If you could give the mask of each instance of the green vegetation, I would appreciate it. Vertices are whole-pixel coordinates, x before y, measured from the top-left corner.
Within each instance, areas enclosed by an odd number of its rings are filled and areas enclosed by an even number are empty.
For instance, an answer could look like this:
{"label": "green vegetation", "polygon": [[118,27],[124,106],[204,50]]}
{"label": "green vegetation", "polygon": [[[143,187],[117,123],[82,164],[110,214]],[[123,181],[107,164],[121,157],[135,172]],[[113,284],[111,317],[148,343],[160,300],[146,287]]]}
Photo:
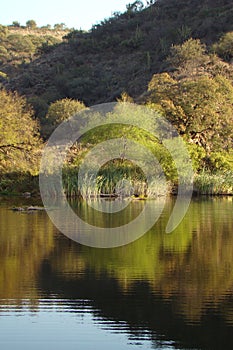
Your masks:
{"label": "green vegetation", "polygon": [[37,26],[36,22],[33,20],[28,20],[26,23],[26,27],[30,29],[35,29]]}
{"label": "green vegetation", "polygon": [[[36,297],[29,298],[36,312],[38,305],[34,299],[40,299],[41,292],[64,296],[69,300],[74,291],[80,290],[85,291],[85,298],[91,300],[96,294],[102,298],[101,307],[106,307],[105,314],[111,311],[108,296],[111,287],[119,294],[119,301],[123,302],[128,294],[127,302],[124,306],[132,320],[135,330],[135,314],[131,311],[137,308],[138,321],[141,328],[142,314],[149,325],[148,317],[154,317],[157,313],[151,311],[151,302],[161,294],[167,307],[169,302],[173,302],[173,312],[184,318],[185,321],[196,322],[201,320],[206,306],[221,310],[221,314],[229,323],[233,321],[231,300],[226,299],[226,295],[231,289],[233,278],[233,271],[228,267],[232,264],[233,244],[233,238],[232,234],[233,223],[229,214],[232,210],[232,198],[214,198],[201,201],[193,200],[186,216],[180,225],[170,234],[164,233],[167,222],[173,207],[172,199],[167,202],[164,213],[154,227],[145,235],[131,244],[122,247],[110,249],[96,249],[77,244],[62,236],[58,237],[58,233],[47,216],[42,213],[34,215],[22,215],[3,208],[0,213],[1,226],[0,287],[0,296],[3,302],[8,298],[16,301],[18,308],[26,306],[19,301],[25,299],[25,291]],[[85,201],[75,201],[71,203],[73,210],[78,211],[79,216],[93,224],[104,225],[103,213],[99,212],[93,214],[91,209]],[[136,209],[140,213],[144,205],[143,201],[139,201],[126,209],[126,220],[131,220],[137,215]],[[150,301],[144,314],[139,310],[145,309],[145,305],[134,301],[132,309],[128,300],[132,299],[132,294],[136,295],[136,291],[140,292],[139,297],[141,301],[142,293]],[[50,275],[44,278],[44,260],[48,265]],[[114,216],[112,224],[122,224],[122,217]],[[22,203],[22,199],[18,199],[17,206],[28,205],[28,201]],[[114,294],[113,303],[114,316],[116,311]],[[119,312],[119,318],[122,319],[122,306]],[[24,270],[24,277],[18,272]],[[62,281],[64,287],[60,295]],[[182,298],[174,297],[174,295],[182,295]],[[13,203],[7,202],[7,207]],[[44,224],[39,224],[42,219]],[[170,312],[167,317],[172,317]],[[214,333],[210,332],[211,338]]]}
{"label": "green vegetation", "polygon": [[220,57],[229,62],[232,60],[233,56],[233,32],[229,32],[225,34],[224,34],[217,43],[212,46],[214,52],[216,52]]}
{"label": "green vegetation", "polygon": [[174,80],[167,73],[163,73],[153,77],[149,85],[149,89],[150,95],[148,99],[148,104],[155,108],[158,108],[162,113],[177,129],[180,135],[183,135],[184,139],[190,144],[194,144],[204,149],[206,158],[204,163],[207,163],[212,154],[220,149],[224,150],[229,150],[232,145],[233,131],[232,127],[233,123],[232,107],[233,103],[233,87],[230,81],[222,76],[218,76],[211,78],[206,75],[199,76],[194,79],[189,78],[178,81]]}
{"label": "green vegetation", "polygon": [[28,191],[35,192],[38,188],[38,181],[35,177],[38,173],[42,143],[40,139],[38,122],[33,117],[33,112],[31,108],[27,103],[25,98],[21,97],[16,93],[8,92],[4,90],[0,90],[0,193],[15,193]]}
{"label": "green vegetation", "polygon": [[44,121],[44,126],[43,130],[44,134],[43,136],[47,137],[51,135],[51,134],[56,128],[59,124],[71,117],[75,115],[82,110],[85,109],[85,105],[81,102],[80,101],[67,98],[63,98],[65,99],[58,100],[55,102],[50,104],[46,117]]}
{"label": "green vegetation", "polygon": [[[42,53],[51,49],[61,42],[61,36],[57,35],[51,31],[46,30],[37,28],[35,21],[31,20],[27,22],[27,27],[25,28],[21,27],[19,23],[13,23],[13,25],[8,27],[0,25],[0,70],[6,74],[13,78],[19,71],[25,69],[26,65],[30,63]],[[0,84],[8,81],[7,79],[1,79]],[[32,80],[29,84],[33,84]]]}
{"label": "green vegetation", "polygon": [[148,184],[145,175],[139,167],[127,160],[123,161],[120,159],[114,159],[101,167],[98,173],[96,181],[94,183],[92,177],[87,175],[82,184],[81,189],[78,183],[77,172],[77,168],[65,168],[63,172],[63,183],[67,197],[76,197],[81,196],[85,198],[108,196],[132,197],[142,199],[147,197],[152,198],[165,195],[172,189],[168,186],[171,184],[165,184],[159,176],[154,178],[150,188],[148,188]]}
{"label": "green vegetation", "polygon": [[231,171],[211,173],[203,171],[203,172],[196,175],[194,191],[199,194],[206,195],[215,195],[220,193],[226,195],[232,194],[233,190],[233,172]]}
{"label": "green vegetation", "polygon": [[21,97],[16,93],[11,93],[4,90],[0,90],[0,166],[0,171],[3,172],[29,171],[33,174],[38,172],[38,163],[41,144],[38,129],[38,122],[33,119],[33,113],[31,108],[27,103],[25,99]]}
{"label": "green vegetation", "polygon": [[[200,201],[192,201],[189,211],[180,225],[170,234],[164,234],[166,224],[173,206],[170,200],[166,206],[165,213],[157,224],[145,235],[131,244],[123,247],[110,249],[95,249],[88,247],[76,245],[68,240],[61,240],[60,248],[52,257],[52,269],[61,279],[61,274],[66,282],[76,280],[77,286],[82,283],[84,274],[95,273],[98,279],[102,276],[104,282],[108,276],[112,286],[113,277],[117,280],[123,293],[131,298],[132,292],[139,288],[142,293],[148,289],[140,287],[144,282],[150,291],[145,298],[158,296],[162,294],[167,305],[170,300],[177,307],[172,311],[178,313],[179,317],[185,317],[186,321],[196,322],[202,319],[206,304],[211,305],[215,309],[220,306],[221,314],[232,322],[232,315],[228,307],[224,308],[221,303],[230,307],[231,303],[225,300],[226,291],[231,289],[233,273],[229,266],[231,265],[233,248],[232,243],[232,221],[229,215],[232,210],[232,198],[213,198]],[[74,201],[72,207],[83,218],[95,226],[105,222],[100,213],[92,213],[87,203]],[[131,220],[135,212],[130,212],[130,205],[126,217]],[[143,207],[143,202],[138,201],[137,205],[140,212]],[[144,319],[148,322],[148,315],[152,314],[148,308]],[[113,217],[114,223],[117,224],[117,217]],[[180,295],[182,291],[182,299],[173,295]],[[141,322],[141,313],[138,314],[139,322]],[[122,213],[119,220],[122,225]],[[74,290],[74,284],[71,284],[71,290]],[[102,282],[99,288],[103,290]],[[87,290],[91,290],[90,283]],[[143,282],[138,284],[138,280]]]}
{"label": "green vegetation", "polygon": [[[145,105],[168,119],[173,125],[186,143],[192,159],[195,173],[195,188],[198,193],[217,194],[232,194],[233,157],[232,153],[233,127],[233,67],[231,63],[232,58],[233,26],[231,19],[232,5],[230,0],[208,2],[207,0],[197,2],[164,0],[148,3],[148,7],[144,8],[140,0],[128,5],[124,14],[118,13],[96,25],[88,32],[77,30],[71,31],[67,29],[64,23],[38,28],[35,20],[28,20],[25,27],[15,20],[10,27],[0,26],[0,83],[2,87],[0,104],[1,108],[0,117],[1,144],[0,149],[0,170],[2,175],[28,172],[33,175],[38,175],[38,161],[40,156],[41,138],[46,141],[54,129],[64,120],[93,104],[113,101],[134,102]],[[81,161],[91,148],[107,138],[114,137],[130,138],[149,148],[158,158],[169,183],[177,187],[177,174],[170,156],[156,139],[136,128],[129,129],[119,125],[113,130],[107,127],[87,133],[78,144],[73,145],[64,167],[64,179],[67,195],[78,195],[76,173]],[[101,168],[97,189],[93,189],[93,193],[116,193],[121,174],[139,189],[134,191],[136,195],[147,195],[145,180],[136,167],[121,158]],[[156,189],[155,193],[163,193],[162,189]],[[10,186],[2,186],[3,191]]]}

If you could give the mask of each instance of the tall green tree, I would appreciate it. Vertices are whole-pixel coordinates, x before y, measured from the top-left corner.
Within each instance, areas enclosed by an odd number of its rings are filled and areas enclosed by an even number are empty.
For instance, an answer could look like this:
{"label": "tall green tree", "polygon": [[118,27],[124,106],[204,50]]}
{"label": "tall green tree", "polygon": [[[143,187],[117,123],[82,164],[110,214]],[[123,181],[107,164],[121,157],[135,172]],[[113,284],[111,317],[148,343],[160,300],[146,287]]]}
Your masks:
{"label": "tall green tree", "polygon": [[199,76],[193,79],[189,78],[178,81],[170,77],[168,73],[154,75],[149,85],[149,95],[148,102],[153,108],[160,109],[165,116],[177,129],[180,134],[184,136],[188,143],[198,145],[204,148],[208,155],[209,154],[220,149],[229,151],[232,147],[233,133],[233,87],[230,80],[220,75],[213,77],[206,75]]}
{"label": "tall green tree", "polygon": [[38,164],[39,154],[41,143],[39,136],[38,123],[33,118],[33,112],[31,108],[27,103],[25,98],[21,97],[16,93],[0,90],[0,171],[8,172],[13,171],[30,171],[35,172]]}

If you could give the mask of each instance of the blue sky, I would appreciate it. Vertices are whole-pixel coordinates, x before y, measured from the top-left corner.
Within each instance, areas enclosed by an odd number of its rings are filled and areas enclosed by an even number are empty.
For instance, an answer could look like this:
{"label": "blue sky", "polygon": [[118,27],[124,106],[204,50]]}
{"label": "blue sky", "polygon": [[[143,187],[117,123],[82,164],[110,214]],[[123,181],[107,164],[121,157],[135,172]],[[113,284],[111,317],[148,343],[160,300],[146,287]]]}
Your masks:
{"label": "blue sky", "polygon": [[64,1],[56,0],[41,0],[37,1],[27,0],[6,0],[1,4],[0,19],[0,24],[7,25],[12,24],[13,21],[19,21],[21,25],[25,25],[26,21],[30,19],[35,20],[38,26],[42,26],[48,24],[54,25],[56,23],[65,23],[69,28],[73,27],[77,29],[81,28],[86,30],[91,28],[92,24],[95,24],[100,21],[111,16],[112,12],[119,11],[124,12],[126,8],[126,4],[135,2],[132,0],[62,0]]}

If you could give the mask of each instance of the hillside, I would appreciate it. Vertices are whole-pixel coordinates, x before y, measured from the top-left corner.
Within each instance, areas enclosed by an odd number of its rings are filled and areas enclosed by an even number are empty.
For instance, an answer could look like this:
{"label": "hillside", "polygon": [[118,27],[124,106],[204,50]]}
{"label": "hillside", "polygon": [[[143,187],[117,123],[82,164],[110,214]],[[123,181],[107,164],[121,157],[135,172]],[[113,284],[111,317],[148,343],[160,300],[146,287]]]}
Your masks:
{"label": "hillside", "polygon": [[46,28],[42,27],[30,28],[19,26],[21,27],[8,26],[9,34],[18,34],[24,36],[29,36],[27,35],[33,36],[42,37],[49,37],[49,36],[61,41],[64,36],[70,32],[70,29],[66,29],[60,30]]}
{"label": "hillside", "polygon": [[28,66],[33,61],[44,53],[49,51],[51,47],[54,47],[62,42],[62,37],[69,32],[69,30],[65,31],[42,28],[30,28],[18,26],[4,26],[0,25],[0,76],[4,82],[3,78],[6,77],[5,82],[24,71]]}
{"label": "hillside", "polygon": [[[225,33],[233,30],[233,5],[231,0],[159,0],[149,7],[142,10],[137,6],[138,1],[130,7],[124,14],[116,14],[111,18],[93,27],[91,31],[87,33],[76,31],[70,33],[63,38],[63,42],[54,46],[50,46],[43,50],[40,55],[18,67],[17,71],[10,72],[8,67],[8,78],[3,84],[9,89],[16,90],[21,94],[26,95],[33,104],[40,118],[45,114],[49,103],[64,97],[75,98],[83,101],[88,105],[109,101],[113,101],[125,91],[135,98],[140,95],[147,89],[147,85],[154,73],[165,71],[170,69],[166,61],[167,56],[172,45],[180,44],[189,38],[198,38],[209,47],[218,40]],[[4,65],[0,70],[4,72]]]}

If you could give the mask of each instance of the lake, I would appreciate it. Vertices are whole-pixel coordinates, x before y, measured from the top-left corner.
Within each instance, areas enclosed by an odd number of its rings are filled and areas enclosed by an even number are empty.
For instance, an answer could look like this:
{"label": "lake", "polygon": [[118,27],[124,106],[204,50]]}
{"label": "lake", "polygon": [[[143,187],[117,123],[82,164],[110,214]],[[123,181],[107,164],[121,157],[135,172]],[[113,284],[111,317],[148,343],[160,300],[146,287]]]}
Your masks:
{"label": "lake", "polygon": [[[184,219],[174,232],[167,234],[165,228],[174,205],[175,199],[168,199],[161,216],[152,229],[139,239],[130,244],[118,248],[100,249],[83,246],[67,238],[53,226],[45,211],[29,213],[14,212],[9,208],[16,206],[39,204],[35,199],[7,198],[2,196],[0,208],[0,348],[9,350],[14,349],[81,349],[113,350],[148,349],[233,349],[233,197],[194,198]],[[134,215],[143,205],[143,201],[131,203],[127,216]],[[84,202],[72,202],[74,210],[79,210],[88,216],[88,209]],[[104,217],[100,216],[99,223],[104,225]]]}

